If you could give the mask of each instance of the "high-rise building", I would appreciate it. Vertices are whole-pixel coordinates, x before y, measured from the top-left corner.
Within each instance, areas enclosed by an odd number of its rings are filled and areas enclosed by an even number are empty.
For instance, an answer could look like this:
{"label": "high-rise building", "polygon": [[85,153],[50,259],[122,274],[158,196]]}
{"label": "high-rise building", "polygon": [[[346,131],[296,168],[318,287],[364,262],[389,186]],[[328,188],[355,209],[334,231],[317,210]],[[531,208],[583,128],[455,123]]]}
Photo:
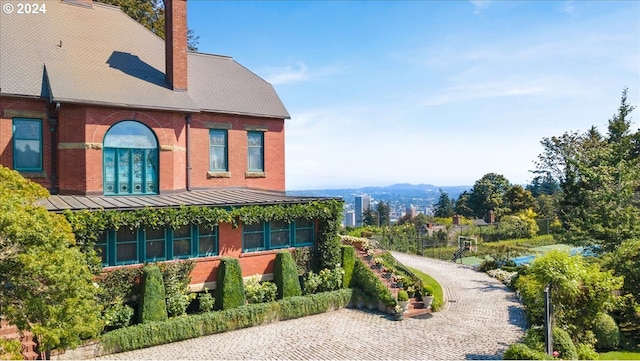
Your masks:
{"label": "high-rise building", "polygon": [[368,195],[355,196],[355,226],[363,226],[363,218],[364,212],[370,208],[371,202],[371,197]]}
{"label": "high-rise building", "polygon": [[344,214],[344,222],[343,222],[345,227],[351,227],[355,226],[356,222],[355,211],[353,210],[346,210]]}

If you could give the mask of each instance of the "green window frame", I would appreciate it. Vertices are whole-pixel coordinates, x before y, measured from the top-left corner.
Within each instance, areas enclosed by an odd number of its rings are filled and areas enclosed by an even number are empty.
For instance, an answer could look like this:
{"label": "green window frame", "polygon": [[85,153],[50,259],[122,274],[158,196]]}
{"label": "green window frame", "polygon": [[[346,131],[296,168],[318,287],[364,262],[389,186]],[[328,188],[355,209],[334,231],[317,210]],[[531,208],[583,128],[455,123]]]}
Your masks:
{"label": "green window frame", "polygon": [[266,250],[265,229],[265,222],[259,222],[252,224],[243,224],[243,242],[242,246],[243,252],[252,252]]}
{"label": "green window frame", "polygon": [[144,242],[144,262],[153,262],[166,260],[166,247],[167,233],[165,228],[156,229],[148,228],[144,230],[143,238]]}
{"label": "green window frame", "polygon": [[209,170],[215,172],[224,172],[228,171],[228,137],[227,130],[223,129],[209,129],[209,136],[210,147],[209,158]]}
{"label": "green window frame", "polygon": [[159,190],[159,165],[158,142],[156,137],[152,130],[140,122],[129,120],[125,120],[114,125],[106,132],[103,143],[103,190],[105,195],[157,194]]}
{"label": "green window frame", "polygon": [[132,230],[127,227],[122,227],[114,232],[114,242],[115,248],[113,264],[118,265],[132,264],[139,263],[139,257],[138,236],[139,230],[137,229]]}
{"label": "green window frame", "polygon": [[12,118],[13,138],[13,168],[18,171],[43,171],[42,140],[42,120],[29,118]]}
{"label": "green window frame", "polygon": [[243,225],[243,241],[242,252],[246,253],[294,247],[304,247],[313,245],[315,242],[315,222],[312,220],[308,220],[301,218],[291,222],[276,220],[268,222],[261,222],[253,224]]}
{"label": "green window frame", "polygon": [[212,230],[208,225],[202,224],[197,227],[198,234],[195,239],[197,243],[194,249],[197,250],[196,256],[203,257],[214,256],[218,254],[218,226],[214,226]]}
{"label": "green window frame", "polygon": [[295,237],[294,242],[294,246],[307,246],[315,244],[315,223],[313,219],[308,219],[300,218],[293,222],[294,234]]}
{"label": "green window frame", "polygon": [[255,172],[264,172],[264,133],[259,131],[247,131],[248,145],[248,171]]}
{"label": "green window frame", "polygon": [[171,242],[172,246],[171,254],[174,259],[188,258],[192,256],[193,252],[193,247],[192,243],[193,237],[193,226],[189,224],[190,225],[185,225],[173,230],[172,231],[172,238]]}

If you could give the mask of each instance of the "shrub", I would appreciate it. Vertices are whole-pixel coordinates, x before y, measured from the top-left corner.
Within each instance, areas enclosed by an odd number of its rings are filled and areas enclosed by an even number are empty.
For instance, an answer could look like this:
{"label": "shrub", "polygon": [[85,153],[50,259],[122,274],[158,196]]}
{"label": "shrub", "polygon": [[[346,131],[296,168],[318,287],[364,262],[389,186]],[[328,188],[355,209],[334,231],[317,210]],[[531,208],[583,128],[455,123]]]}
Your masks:
{"label": "shrub", "polygon": [[352,285],[361,289],[366,294],[373,299],[378,300],[387,306],[393,306],[397,303],[389,290],[376,276],[371,269],[360,260],[356,259],[352,281]]}
{"label": "shrub", "polygon": [[331,270],[329,269],[324,269],[319,272],[318,276],[319,280],[318,291],[321,292],[326,292],[341,289],[344,275],[344,269],[338,266]]}
{"label": "shrub", "polygon": [[142,294],[139,305],[139,318],[141,323],[164,320],[168,318],[165,300],[165,290],[160,269],[154,265],[152,265],[143,267],[142,290]]}
{"label": "shrub", "polygon": [[295,263],[291,255],[287,250],[276,254],[274,269],[274,282],[277,287],[277,298],[282,299],[287,297],[300,296],[302,293]]}
{"label": "shrub", "polygon": [[547,360],[554,358],[543,352],[531,349],[526,345],[521,343],[517,343],[510,346],[505,352],[503,358],[506,360]]}
{"label": "shrub", "polygon": [[351,286],[351,282],[353,274],[353,267],[354,269],[356,255],[355,254],[355,249],[351,246],[346,245],[342,245],[342,268],[344,269],[344,273],[342,283],[343,287],[347,288]]}
{"label": "shrub", "polygon": [[202,312],[208,312],[213,310],[215,303],[215,299],[209,291],[205,287],[205,291],[201,293],[198,295],[198,299],[199,311]]}
{"label": "shrub", "polygon": [[482,272],[486,272],[490,270],[497,269],[499,268],[499,265],[497,261],[492,259],[490,260],[486,259],[484,260],[483,260],[479,268],[480,271]]}
{"label": "shrub", "polygon": [[259,282],[259,276],[255,275],[245,282],[245,296],[248,303],[257,303],[270,302],[275,301],[277,293],[277,288],[275,284],[271,282]]}
{"label": "shrub", "polygon": [[158,265],[162,273],[166,296],[167,310],[169,317],[179,316],[186,313],[187,308],[196,295],[189,291],[189,285],[191,278],[191,273],[196,264],[192,261],[183,261],[181,262],[162,263]]}
{"label": "shrub", "polygon": [[599,354],[594,350],[593,346],[588,344],[582,343],[576,345],[576,350],[578,355],[578,359],[581,360],[595,360],[599,359]]}
{"label": "shrub", "polygon": [[542,352],[545,350],[544,329],[539,327],[533,327],[528,329],[524,338],[522,342],[531,349]]}
{"label": "shrub", "polygon": [[401,291],[398,291],[397,298],[398,301],[408,301],[409,299],[407,291],[403,290],[399,290]]}
{"label": "shrub", "polygon": [[578,355],[575,346],[569,334],[564,330],[554,326],[553,331],[553,349],[559,352],[562,359],[567,360],[578,360]]}
{"label": "shrub", "polygon": [[7,339],[0,338],[0,360],[23,360],[23,355],[21,354],[22,346],[21,342],[19,340]]}
{"label": "shrub", "polygon": [[597,340],[595,346],[598,351],[608,351],[617,348],[620,342],[620,334],[619,329],[614,319],[609,315],[605,313],[600,313],[596,318],[593,328],[593,333],[594,331]]}
{"label": "shrub", "polygon": [[222,257],[217,271],[215,301],[215,308],[219,310],[224,310],[229,309],[243,305],[245,302],[245,293],[240,265],[238,259],[227,257]]}
{"label": "shrub", "polygon": [[102,318],[104,322],[107,329],[111,329],[125,327],[129,325],[134,314],[134,309],[128,305],[121,302],[118,302],[111,305],[107,306],[103,312]]}
{"label": "shrub", "polygon": [[280,320],[285,320],[328,311],[336,308],[345,307],[352,299],[354,292],[350,289],[342,289],[337,291],[322,293],[304,297],[292,297],[281,301],[257,304],[250,304],[217,312],[211,312],[172,318],[168,320],[136,325],[130,327],[118,329],[104,334],[99,338],[106,352],[120,352],[143,348],[243,328]]}

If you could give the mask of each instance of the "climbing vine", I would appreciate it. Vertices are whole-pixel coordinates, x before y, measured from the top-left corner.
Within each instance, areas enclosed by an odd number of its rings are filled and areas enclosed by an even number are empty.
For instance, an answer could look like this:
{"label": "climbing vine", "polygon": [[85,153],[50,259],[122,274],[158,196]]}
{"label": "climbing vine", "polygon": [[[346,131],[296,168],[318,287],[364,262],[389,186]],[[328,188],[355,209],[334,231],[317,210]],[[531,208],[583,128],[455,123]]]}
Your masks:
{"label": "climbing vine", "polygon": [[100,236],[110,229],[117,230],[122,227],[128,227],[132,230],[138,228],[150,228],[154,229],[167,228],[175,229],[188,224],[200,225],[204,224],[212,229],[220,223],[231,224],[235,229],[240,224],[252,224],[257,222],[273,220],[292,221],[299,218],[319,220],[318,254],[320,263],[333,265],[339,262],[339,249],[338,226],[342,211],[342,201],[334,200],[325,200],[299,204],[233,207],[226,208],[218,207],[184,206],[176,208],[153,208],[149,207],[133,210],[64,211],[64,214],[71,225],[78,245],[82,251],[88,254],[93,254],[93,247]]}

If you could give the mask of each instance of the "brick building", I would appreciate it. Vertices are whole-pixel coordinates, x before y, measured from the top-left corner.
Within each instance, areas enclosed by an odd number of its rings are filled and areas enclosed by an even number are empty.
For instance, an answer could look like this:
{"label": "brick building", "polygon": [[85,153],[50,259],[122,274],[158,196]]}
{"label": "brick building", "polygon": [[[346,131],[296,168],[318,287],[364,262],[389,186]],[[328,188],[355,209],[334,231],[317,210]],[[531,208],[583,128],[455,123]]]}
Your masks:
{"label": "brick building", "polygon": [[[0,14],[0,164],[12,168],[50,190],[51,196],[41,203],[53,212],[91,210],[127,211],[188,206],[229,208],[247,206],[301,205],[330,200],[325,198],[293,197],[285,195],[284,126],[289,114],[271,85],[229,57],[187,51],[186,0],[166,0],[166,42],[114,7],[85,0],[57,0],[43,2],[47,12],[37,15]],[[211,227],[195,224],[172,228],[109,229],[99,236],[96,247],[105,268],[177,259],[195,259],[196,267],[192,275],[192,288],[215,287],[215,271],[221,256],[239,257],[244,276],[259,274],[270,276],[276,251],[314,245],[318,236],[318,220],[301,218],[288,222],[272,220],[237,227],[224,223]]]}

